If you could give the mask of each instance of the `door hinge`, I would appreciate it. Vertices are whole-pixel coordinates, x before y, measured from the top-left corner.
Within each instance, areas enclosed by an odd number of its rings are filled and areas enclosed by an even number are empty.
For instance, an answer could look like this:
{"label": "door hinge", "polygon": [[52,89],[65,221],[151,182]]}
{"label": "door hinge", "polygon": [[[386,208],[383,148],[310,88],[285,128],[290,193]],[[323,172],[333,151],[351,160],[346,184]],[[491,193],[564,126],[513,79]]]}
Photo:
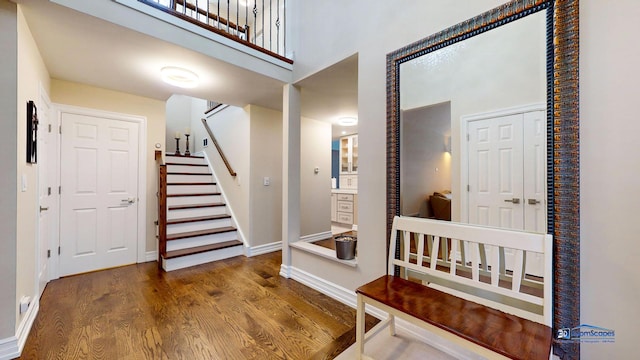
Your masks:
{"label": "door hinge", "polygon": [[467,185],[467,191],[470,192],[470,185]]}
{"label": "door hinge", "polygon": [[466,135],[467,141],[470,141],[470,135],[467,133]]}
{"label": "door hinge", "polygon": [[58,193],[60,196],[61,192],[61,186],[59,186],[58,189]]}
{"label": "door hinge", "polygon": [[48,187],[47,190],[47,195],[50,196],[51,194],[51,187]]}
{"label": "door hinge", "polygon": [[48,132],[51,133],[52,129],[52,125],[50,124],[48,124]]}
{"label": "door hinge", "polygon": [[61,248],[59,245],[58,250],[58,255],[62,254],[61,253]]}
{"label": "door hinge", "polygon": [[59,134],[62,134],[61,128],[61,124],[59,127]]}
{"label": "door hinge", "polygon": [[47,250],[47,258],[50,258],[51,256],[51,250],[49,250],[51,249]]}

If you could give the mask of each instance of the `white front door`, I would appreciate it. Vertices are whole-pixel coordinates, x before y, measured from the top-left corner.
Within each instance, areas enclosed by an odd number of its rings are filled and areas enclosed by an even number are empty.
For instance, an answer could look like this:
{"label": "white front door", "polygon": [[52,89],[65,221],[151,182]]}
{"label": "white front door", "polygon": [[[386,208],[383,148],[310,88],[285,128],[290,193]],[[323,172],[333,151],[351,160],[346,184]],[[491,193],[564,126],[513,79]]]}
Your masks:
{"label": "white front door", "polygon": [[135,263],[137,258],[138,210],[138,141],[139,123],[103,117],[63,112],[61,119],[62,132],[61,139],[61,205],[60,238],[61,249],[60,262],[60,276]]}
{"label": "white front door", "polygon": [[469,223],[516,229],[523,229],[523,173],[522,152],[523,146],[522,115],[511,115],[497,118],[473,121],[469,125],[468,157],[469,161]]}

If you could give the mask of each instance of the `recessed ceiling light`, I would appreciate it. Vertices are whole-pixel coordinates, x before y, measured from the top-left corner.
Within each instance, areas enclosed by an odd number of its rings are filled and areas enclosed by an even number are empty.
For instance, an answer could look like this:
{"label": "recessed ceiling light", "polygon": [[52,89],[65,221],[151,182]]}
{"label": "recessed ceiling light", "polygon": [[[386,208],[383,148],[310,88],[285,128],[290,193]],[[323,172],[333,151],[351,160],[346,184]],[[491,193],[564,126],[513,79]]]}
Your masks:
{"label": "recessed ceiling light", "polygon": [[191,71],[183,68],[177,67],[169,66],[161,69],[162,80],[167,83],[174,86],[185,88],[192,88],[196,87],[199,83],[199,79],[198,75]]}
{"label": "recessed ceiling light", "polygon": [[343,117],[339,119],[338,120],[338,124],[342,126],[352,126],[357,125],[358,121],[357,118],[353,117]]}

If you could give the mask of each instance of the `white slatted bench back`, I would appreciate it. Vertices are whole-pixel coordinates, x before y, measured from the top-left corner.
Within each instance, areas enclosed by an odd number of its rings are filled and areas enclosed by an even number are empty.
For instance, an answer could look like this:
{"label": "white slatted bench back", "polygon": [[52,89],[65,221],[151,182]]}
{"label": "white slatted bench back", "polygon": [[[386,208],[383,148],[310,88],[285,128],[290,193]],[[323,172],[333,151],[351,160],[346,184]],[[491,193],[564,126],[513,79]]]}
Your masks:
{"label": "white slatted bench back", "polygon": [[[395,216],[390,241],[389,274],[394,274],[394,266],[399,266],[403,277],[416,275],[423,280],[423,284],[462,298],[487,306],[536,322],[551,326],[551,301],[552,235],[541,234],[418,218]],[[542,254],[544,264],[544,276],[541,285],[543,298],[521,292],[523,282],[535,285],[535,281],[526,280],[524,274],[526,253]],[[509,249],[514,252],[513,275],[507,275],[504,252]],[[394,259],[398,234],[400,238],[400,259]],[[500,280],[506,280],[511,283],[511,287],[500,286]],[[491,280],[480,281],[483,274]],[[413,243],[415,252],[411,252],[411,240]],[[426,246],[428,254],[423,253]],[[467,277],[461,274],[466,271]]]}

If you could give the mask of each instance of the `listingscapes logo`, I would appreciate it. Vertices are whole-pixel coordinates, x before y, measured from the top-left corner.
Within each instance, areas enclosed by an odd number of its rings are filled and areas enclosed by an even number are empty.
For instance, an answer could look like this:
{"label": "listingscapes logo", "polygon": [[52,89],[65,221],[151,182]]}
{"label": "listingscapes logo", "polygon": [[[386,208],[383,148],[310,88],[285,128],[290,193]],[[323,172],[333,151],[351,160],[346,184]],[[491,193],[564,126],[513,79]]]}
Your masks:
{"label": "listingscapes logo", "polygon": [[557,339],[567,341],[590,343],[615,343],[615,331],[613,330],[587,324],[582,324],[573,328],[562,328],[557,331]]}

